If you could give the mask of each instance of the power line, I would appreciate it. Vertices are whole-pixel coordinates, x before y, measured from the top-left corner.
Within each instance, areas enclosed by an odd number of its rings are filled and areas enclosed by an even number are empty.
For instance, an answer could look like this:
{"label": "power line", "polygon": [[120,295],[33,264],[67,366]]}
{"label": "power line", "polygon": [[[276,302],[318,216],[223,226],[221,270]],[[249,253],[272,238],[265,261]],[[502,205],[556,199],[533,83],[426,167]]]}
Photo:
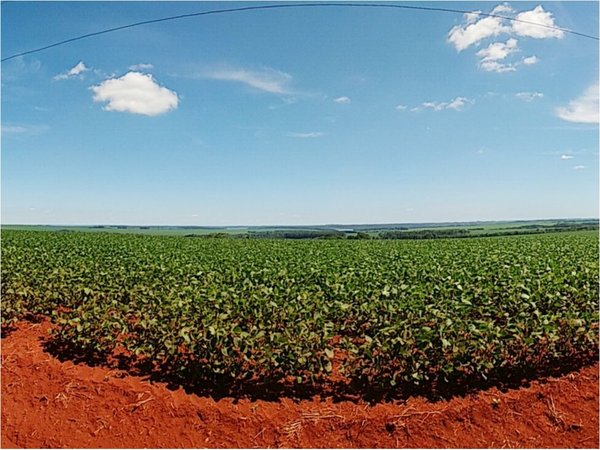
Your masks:
{"label": "power line", "polygon": [[600,41],[599,37],[575,31],[560,27],[547,25],[520,19],[488,13],[478,12],[447,8],[407,5],[365,3],[298,3],[292,4],[261,5],[204,11],[160,18],[133,23],[86,34],[74,37],[38,48],[26,51],[3,58],[0,61],[3,62],[22,56],[43,51],[48,49],[91,37],[126,29],[156,23],[193,17],[249,11],[290,8],[333,7],[383,8],[388,8],[410,10],[429,11],[477,15],[483,17],[492,17],[536,26],[549,29],[556,30],[586,38]]}

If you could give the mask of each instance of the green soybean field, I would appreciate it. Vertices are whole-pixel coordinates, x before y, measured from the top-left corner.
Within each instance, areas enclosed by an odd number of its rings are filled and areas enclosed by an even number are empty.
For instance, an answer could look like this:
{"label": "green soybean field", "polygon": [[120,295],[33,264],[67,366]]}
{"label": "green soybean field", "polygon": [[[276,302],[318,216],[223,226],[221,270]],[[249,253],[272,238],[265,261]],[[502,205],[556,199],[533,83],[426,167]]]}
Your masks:
{"label": "green soybean field", "polygon": [[193,239],[178,237],[10,230],[2,232],[2,332],[7,334],[19,320],[47,317],[53,322],[49,338],[55,347],[67,353],[109,362],[116,353],[126,358],[129,367],[162,374],[187,385],[206,383],[233,387],[278,385],[310,389],[339,385],[350,391],[406,392],[451,389],[461,386],[584,364],[598,358],[599,239],[596,232],[555,233],[546,235],[427,240],[311,240]]}

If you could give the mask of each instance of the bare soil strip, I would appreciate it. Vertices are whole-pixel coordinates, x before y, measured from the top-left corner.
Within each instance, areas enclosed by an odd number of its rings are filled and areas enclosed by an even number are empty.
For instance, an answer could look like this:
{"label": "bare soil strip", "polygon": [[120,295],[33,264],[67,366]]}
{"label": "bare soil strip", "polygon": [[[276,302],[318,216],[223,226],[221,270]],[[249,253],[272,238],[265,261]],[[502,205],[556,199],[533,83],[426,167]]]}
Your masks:
{"label": "bare soil strip", "polygon": [[504,392],[494,388],[464,397],[456,397],[448,401],[432,402],[420,397],[371,405],[361,401],[357,402],[322,399],[295,401],[287,398],[271,401],[226,398],[218,400],[186,393],[183,389],[171,390],[163,383],[151,383],[143,378],[106,368],[60,361],[42,350],[49,323],[22,323],[2,341],[2,447],[151,448],[237,448],[268,447],[353,448],[405,447],[432,448],[506,448],[517,447],[540,448],[599,448],[599,410],[598,363],[561,377],[531,382],[528,386]]}

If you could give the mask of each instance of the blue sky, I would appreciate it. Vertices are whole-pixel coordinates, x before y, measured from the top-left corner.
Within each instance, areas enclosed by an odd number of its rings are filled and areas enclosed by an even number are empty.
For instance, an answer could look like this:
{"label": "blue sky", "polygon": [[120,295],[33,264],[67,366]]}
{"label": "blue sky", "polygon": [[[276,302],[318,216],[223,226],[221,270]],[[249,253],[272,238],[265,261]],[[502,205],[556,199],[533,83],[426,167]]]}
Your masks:
{"label": "blue sky", "polygon": [[[188,225],[368,223],[598,217],[598,41],[524,23],[473,15],[367,8],[308,8],[244,12],[191,18],[138,27],[86,39],[2,63],[2,223],[53,224],[173,224]],[[253,5],[233,2],[33,3],[2,3],[2,57],[82,34],[139,21],[206,10]],[[427,2],[410,4],[499,14],[598,36],[598,2]]]}

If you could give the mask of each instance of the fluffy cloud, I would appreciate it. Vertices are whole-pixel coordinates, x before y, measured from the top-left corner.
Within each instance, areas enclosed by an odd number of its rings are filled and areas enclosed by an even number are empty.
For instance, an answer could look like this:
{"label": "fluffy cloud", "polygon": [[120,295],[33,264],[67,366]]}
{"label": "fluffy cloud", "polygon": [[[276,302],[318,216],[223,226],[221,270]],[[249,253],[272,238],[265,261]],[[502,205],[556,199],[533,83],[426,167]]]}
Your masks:
{"label": "fluffy cloud", "polygon": [[513,38],[509,38],[506,42],[499,42],[491,43],[488,47],[477,52],[476,55],[481,58],[478,66],[485,71],[502,72],[512,71],[516,70],[514,64],[507,64],[500,62],[510,55],[518,50],[517,40]]}
{"label": "fluffy cloud", "polygon": [[538,63],[539,62],[539,58],[536,56],[530,56],[522,59],[522,64],[527,65],[533,65]]}
{"label": "fluffy cloud", "polygon": [[480,10],[476,10],[478,11],[468,12],[463,15],[467,24],[470,24],[477,21],[481,16],[479,15],[483,12]]}
{"label": "fluffy cloud", "polygon": [[552,13],[545,11],[541,5],[539,5],[530,11],[521,12],[514,18],[519,21],[513,21],[512,25],[512,29],[517,35],[540,39],[551,38],[564,38],[564,31],[549,27],[556,27]]}
{"label": "fluffy cloud", "polygon": [[573,100],[566,106],[556,108],[555,111],[556,116],[566,121],[581,123],[592,123],[597,124],[600,122],[599,113],[599,85],[597,81],[596,83],[587,88],[579,97]]}
{"label": "fluffy cloud", "polygon": [[517,44],[517,40],[513,38],[509,38],[505,43],[501,42],[496,42],[491,44],[486,48],[478,51],[476,55],[480,57],[482,61],[495,61],[505,59],[509,55],[514,52],[518,50]]}
{"label": "fluffy cloud", "polygon": [[[448,35],[448,41],[453,44],[458,51],[464,50],[473,45],[478,43],[484,39],[504,33],[509,31],[509,27],[503,24],[503,19],[495,17],[485,17],[478,20],[469,22],[464,26],[457,25],[451,29]],[[466,21],[473,20],[468,17]]]}
{"label": "fluffy cloud", "polygon": [[574,158],[574,156],[566,154],[562,154],[560,157],[561,160],[569,160]]}
{"label": "fluffy cloud", "polygon": [[556,26],[552,13],[545,11],[540,4],[532,10],[518,13],[512,21],[506,19],[514,10],[506,4],[501,4],[494,8],[490,14],[495,15],[500,15],[501,17],[480,16],[481,10],[465,14],[465,23],[453,27],[448,34],[448,41],[454,45],[457,50],[461,51],[473,45],[477,45],[484,39],[506,33],[526,37],[543,39],[548,38],[561,38],[565,35],[561,29],[552,28]]}
{"label": "fluffy cloud", "polygon": [[514,95],[517,97],[517,98],[526,102],[531,102],[537,99],[540,99],[544,97],[543,93],[537,92],[520,92]]}
{"label": "fluffy cloud", "polygon": [[459,52],[468,48],[473,45],[477,46],[484,40],[504,34],[509,35],[509,39],[505,42],[493,42],[488,47],[477,52],[479,59],[479,67],[485,71],[502,73],[515,71],[519,65],[527,66],[536,64],[540,60],[535,56],[528,56],[518,62],[512,61],[503,61],[510,55],[518,51],[517,40],[513,36],[541,39],[554,38],[560,38],[564,37],[564,31],[553,27],[557,27],[552,13],[545,11],[541,5],[531,10],[521,12],[517,14],[508,4],[502,4],[495,7],[491,12],[494,17],[480,15],[482,11],[475,11],[464,15],[464,23],[453,27],[448,34],[447,39]]}
{"label": "fluffy cloud", "polygon": [[504,15],[508,13],[512,13],[514,11],[510,5],[506,3],[498,5],[491,11],[491,14],[498,15]]}
{"label": "fluffy cloud", "polygon": [[311,132],[301,133],[295,132],[291,132],[286,134],[287,137],[300,138],[316,138],[321,137],[325,135],[325,133],[321,132]]}
{"label": "fluffy cloud", "polygon": [[290,94],[289,84],[292,80],[292,76],[284,72],[272,69],[252,70],[237,68],[230,68],[211,71],[204,74],[206,78],[218,80],[239,82],[256,89],[266,92],[276,94]]}
{"label": "fluffy cloud", "polygon": [[106,102],[104,109],[110,111],[115,111],[152,116],[162,114],[177,108],[179,101],[177,93],[159,85],[151,75],[137,72],[129,72],[122,77],[109,79],[96,86],[90,88],[94,94],[93,99],[97,102]]}
{"label": "fluffy cloud", "polygon": [[334,102],[340,104],[349,104],[351,103],[351,99],[349,97],[345,96],[343,96],[333,99]]}
{"label": "fluffy cloud", "polygon": [[85,72],[90,70],[83,61],[81,61],[66,72],[55,76],[53,79],[58,81],[76,77]]}

